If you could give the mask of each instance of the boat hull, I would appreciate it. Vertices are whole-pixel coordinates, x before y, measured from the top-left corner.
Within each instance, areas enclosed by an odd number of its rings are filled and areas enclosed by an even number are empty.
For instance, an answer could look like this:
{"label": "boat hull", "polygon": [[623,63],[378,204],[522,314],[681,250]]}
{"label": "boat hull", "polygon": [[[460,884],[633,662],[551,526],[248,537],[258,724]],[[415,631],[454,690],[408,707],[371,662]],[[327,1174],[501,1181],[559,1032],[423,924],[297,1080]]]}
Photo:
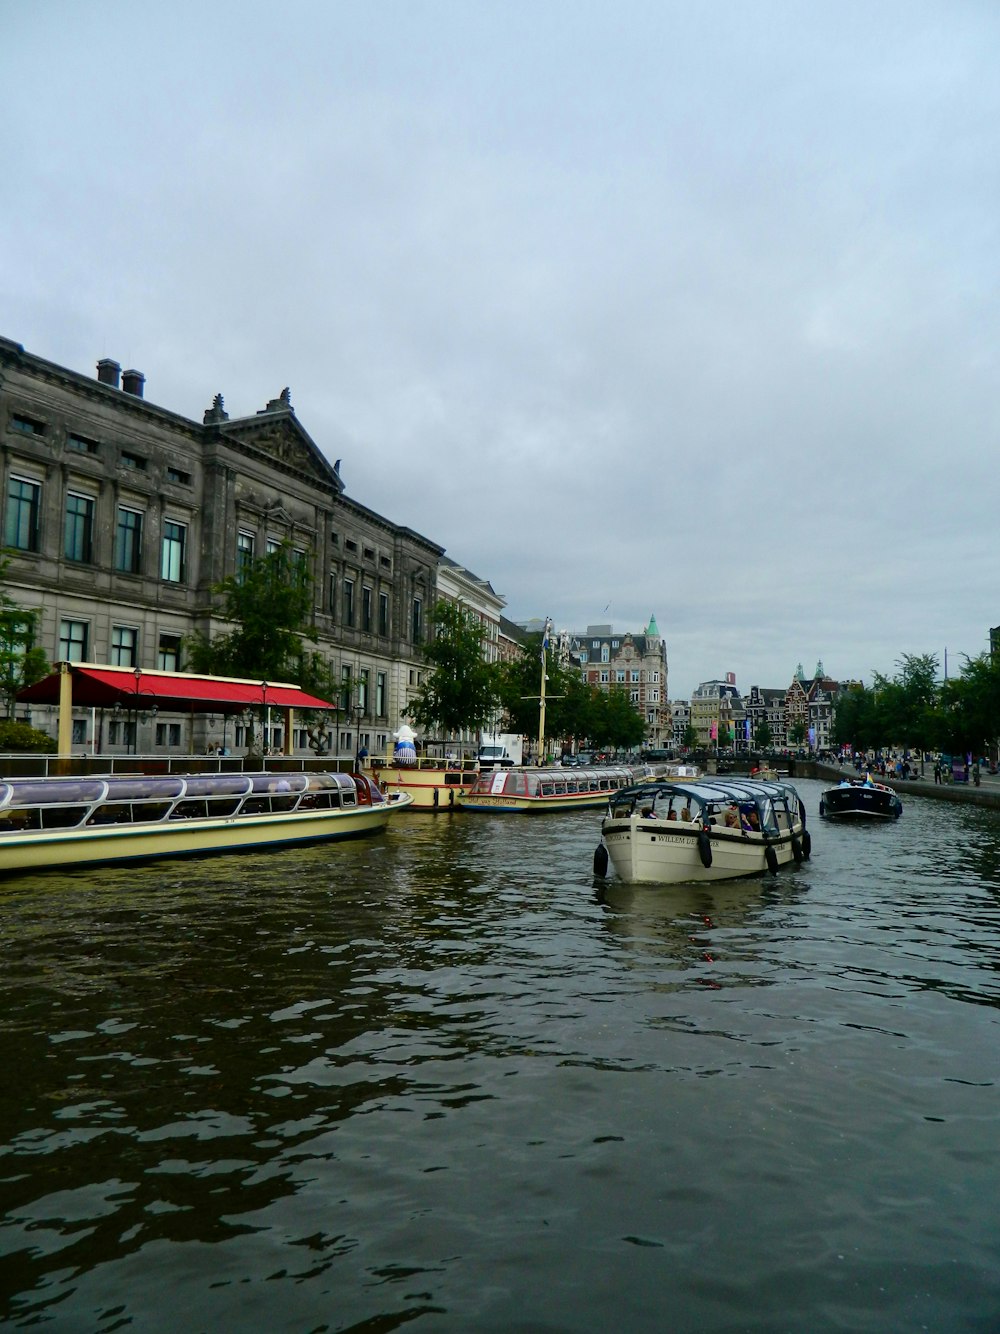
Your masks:
{"label": "boat hull", "polygon": [[902,812],[902,802],[896,793],[888,787],[853,784],[849,786],[839,786],[828,789],[822,795],[819,808],[821,816],[828,820],[853,821],[892,821],[898,819]]}
{"label": "boat hull", "polygon": [[501,794],[478,793],[474,795],[464,794],[457,801],[463,811],[472,812],[507,813],[538,813],[566,811],[580,809],[601,809],[608,805],[608,792],[584,793],[526,796],[509,796]]}
{"label": "boat hull", "polygon": [[456,809],[459,797],[469,790],[478,777],[478,768],[457,768],[446,766],[427,766],[421,762],[417,767],[373,766],[372,774],[385,794],[406,793],[411,799],[410,810],[431,813],[449,812]]}
{"label": "boat hull", "polygon": [[221,818],[187,819],[165,824],[106,825],[53,831],[20,831],[0,834],[0,874],[74,866],[91,866],[169,858],[272,850],[362,836],[382,831],[394,813],[410,804],[402,794],[398,799],[349,809]]}
{"label": "boat hull", "polygon": [[[801,859],[802,827],[798,826],[786,835],[770,838],[717,827],[705,832],[711,854],[711,865],[705,866],[699,841],[703,831],[696,824],[686,827],[633,817],[625,819],[605,821],[603,829],[604,842],[615,873],[624,883],[677,883],[691,881],[717,881],[764,874]],[[773,868],[768,859],[768,848],[773,849]],[[796,839],[800,853],[796,857]]]}

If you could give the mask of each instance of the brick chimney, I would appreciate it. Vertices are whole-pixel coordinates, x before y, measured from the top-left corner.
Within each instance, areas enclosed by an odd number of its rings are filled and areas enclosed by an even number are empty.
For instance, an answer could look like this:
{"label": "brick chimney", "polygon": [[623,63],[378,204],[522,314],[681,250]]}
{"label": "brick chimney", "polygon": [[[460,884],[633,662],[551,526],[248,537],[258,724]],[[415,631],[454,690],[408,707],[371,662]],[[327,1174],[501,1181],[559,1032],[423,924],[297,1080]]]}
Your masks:
{"label": "brick chimney", "polygon": [[113,359],[103,358],[97,364],[97,374],[99,382],[115,388],[119,387],[120,364]]}
{"label": "brick chimney", "polygon": [[122,377],[122,388],[124,392],[139,398],[143,397],[145,377],[141,372],[133,369],[124,370]]}

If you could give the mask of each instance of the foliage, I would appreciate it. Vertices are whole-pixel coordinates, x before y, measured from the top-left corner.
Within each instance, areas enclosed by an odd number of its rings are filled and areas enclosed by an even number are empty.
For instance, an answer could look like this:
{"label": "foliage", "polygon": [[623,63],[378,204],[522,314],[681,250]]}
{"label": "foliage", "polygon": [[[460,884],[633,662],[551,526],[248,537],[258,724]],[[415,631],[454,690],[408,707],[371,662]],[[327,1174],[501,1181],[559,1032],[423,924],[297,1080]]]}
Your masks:
{"label": "foliage", "polygon": [[966,661],[959,677],[945,682],[941,692],[938,739],[941,747],[953,753],[982,753],[1000,734],[1000,657],[985,653]]}
{"label": "foliage", "polygon": [[461,606],[442,600],[437,603],[433,612],[434,634],[422,648],[423,657],[431,664],[432,669],[405,710],[407,716],[419,727],[429,731],[440,728],[445,736],[451,736],[464,730],[479,730],[493,723],[498,709],[498,670],[484,658],[485,629],[473,613]]}
{"label": "foliage", "polygon": [[789,741],[796,746],[801,746],[805,741],[808,733],[806,724],[800,721],[796,721],[789,729],[788,734]]}
{"label": "foliage", "polygon": [[46,733],[23,722],[8,720],[0,720],[0,752],[11,752],[55,753],[57,746],[56,741]]}
{"label": "foliage", "polygon": [[[640,745],[645,735],[644,721],[631,703],[626,689],[604,690],[585,681],[577,670],[546,655],[546,736],[566,741],[573,739],[579,745],[586,742],[597,748],[633,749]],[[504,664],[500,676],[500,699],[511,730],[527,736],[537,736],[539,723],[539,700],[541,684],[541,635],[530,636],[526,653],[520,659]]]}
{"label": "foliage", "polygon": [[686,750],[693,750],[697,748],[699,744],[699,738],[697,730],[693,724],[689,722],[685,728],[681,741],[682,748]]}
{"label": "foliage", "polygon": [[754,743],[759,750],[764,751],[769,749],[773,746],[774,738],[774,733],[766,718],[757,725],[754,738]]}
{"label": "foliage", "polygon": [[[49,673],[50,667],[43,650],[35,645],[38,613],[21,607],[0,588],[0,691],[8,717],[13,717],[17,693],[24,687],[41,679]],[[0,579],[4,576],[9,564],[9,557],[0,560]]]}
{"label": "foliage", "polygon": [[283,545],[250,563],[239,576],[231,576],[217,584],[212,591],[222,599],[216,613],[235,627],[229,632],[210,638],[199,631],[185,639],[188,661],[197,673],[277,681],[295,679],[306,689],[330,699],[331,670],[317,653],[306,650],[302,637],[312,638],[313,579],[299,556],[287,543]]}

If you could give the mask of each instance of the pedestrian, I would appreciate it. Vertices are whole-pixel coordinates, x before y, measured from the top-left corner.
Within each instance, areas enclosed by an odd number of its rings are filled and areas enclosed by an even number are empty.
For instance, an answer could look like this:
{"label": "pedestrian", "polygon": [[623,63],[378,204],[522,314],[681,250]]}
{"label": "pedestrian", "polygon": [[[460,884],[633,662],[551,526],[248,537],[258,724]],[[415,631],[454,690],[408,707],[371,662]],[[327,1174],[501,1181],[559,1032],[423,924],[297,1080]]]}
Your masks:
{"label": "pedestrian", "polygon": [[940,785],[942,781],[942,768],[940,760],[936,760],[934,766],[934,783]]}

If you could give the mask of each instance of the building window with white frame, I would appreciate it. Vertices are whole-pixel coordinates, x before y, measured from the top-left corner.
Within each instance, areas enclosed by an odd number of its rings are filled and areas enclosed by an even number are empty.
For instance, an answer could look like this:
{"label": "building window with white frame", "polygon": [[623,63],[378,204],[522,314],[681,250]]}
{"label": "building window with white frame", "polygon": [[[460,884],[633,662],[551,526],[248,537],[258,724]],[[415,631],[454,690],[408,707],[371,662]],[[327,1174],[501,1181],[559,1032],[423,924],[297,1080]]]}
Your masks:
{"label": "building window with white frame", "polygon": [[160,575],[163,582],[184,583],[186,575],[186,552],[187,526],[176,521],[168,520],[164,522],[161,553],[161,562]]}
{"label": "building window with white frame", "polygon": [[8,486],[4,539],[6,546],[24,551],[38,552],[39,547],[39,524],[41,489],[40,483],[22,477],[11,477]]}
{"label": "building window with white frame", "polygon": [[387,701],[386,696],[387,676],[385,672],[376,672],[376,679],[375,702],[375,715],[378,717],[387,717]]}
{"label": "building window with white frame", "polygon": [[117,571],[135,574],[140,573],[141,567],[143,513],[125,506],[119,506],[115,542],[115,567]]}
{"label": "building window with white frame", "polygon": [[237,535],[236,564],[236,578],[240,585],[244,582],[254,559],[255,551],[255,536],[253,532],[240,530]]}
{"label": "building window with white frame", "polygon": [[180,670],[181,636],[172,634],[161,633],[159,637],[157,660],[157,670],[175,672]]}
{"label": "building window with white frame", "polygon": [[70,492],[66,499],[64,539],[64,553],[66,560],[87,564],[92,563],[93,551],[94,501],[92,497]]}

